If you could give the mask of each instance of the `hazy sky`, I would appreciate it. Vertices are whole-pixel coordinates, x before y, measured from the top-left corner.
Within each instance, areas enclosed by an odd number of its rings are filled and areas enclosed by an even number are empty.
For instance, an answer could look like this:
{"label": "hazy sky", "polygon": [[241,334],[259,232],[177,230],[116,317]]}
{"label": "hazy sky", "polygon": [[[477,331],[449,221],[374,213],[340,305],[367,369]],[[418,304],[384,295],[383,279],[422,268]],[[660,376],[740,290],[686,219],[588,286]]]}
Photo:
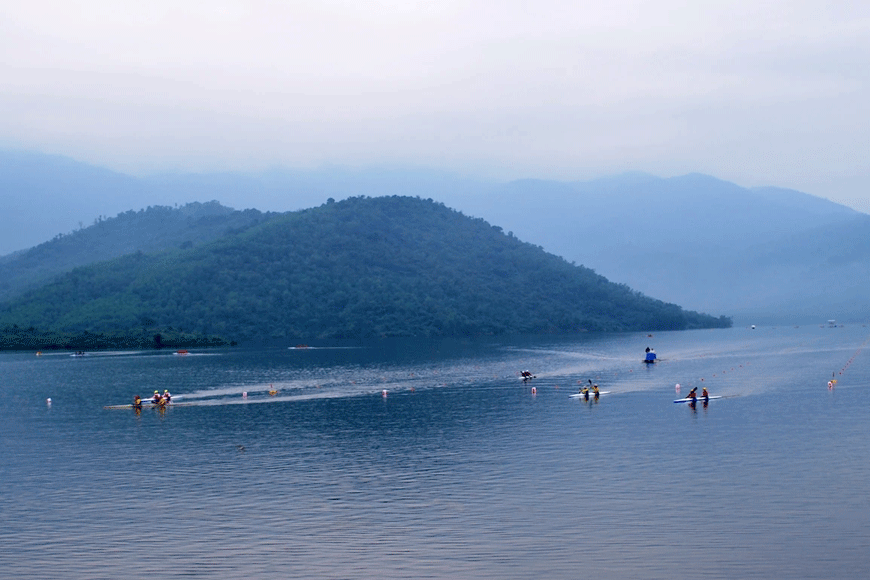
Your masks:
{"label": "hazy sky", "polygon": [[870,212],[870,2],[736,0],[727,2],[644,1],[386,0],[140,0],[1,1],[0,10],[0,147],[56,153],[131,173],[177,170],[255,169],[276,165],[289,167],[395,165],[427,166],[506,180],[521,177],[587,179],[634,169],[664,176],[701,171],[745,186],[774,185],[798,189]]}

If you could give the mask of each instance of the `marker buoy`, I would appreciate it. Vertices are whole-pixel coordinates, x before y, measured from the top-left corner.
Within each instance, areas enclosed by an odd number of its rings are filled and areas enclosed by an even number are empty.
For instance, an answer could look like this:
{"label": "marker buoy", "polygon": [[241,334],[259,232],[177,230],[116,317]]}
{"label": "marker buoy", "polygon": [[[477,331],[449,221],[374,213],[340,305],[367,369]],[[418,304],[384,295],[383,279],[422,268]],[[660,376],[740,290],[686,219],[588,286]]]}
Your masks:
{"label": "marker buoy", "polygon": [[382,397],[386,398],[387,396],[387,391],[388,390],[384,389],[382,391]]}
{"label": "marker buoy", "polygon": [[242,395],[243,398],[246,399],[248,395],[247,392],[243,392]]}
{"label": "marker buoy", "polygon": [[676,392],[680,392],[681,386],[678,382],[675,386],[675,390]]}
{"label": "marker buoy", "polygon": [[531,392],[532,394],[536,394],[536,387],[532,387]]}
{"label": "marker buoy", "polygon": [[51,406],[52,402],[52,400],[51,398],[47,398],[46,402],[47,404],[47,406]]}

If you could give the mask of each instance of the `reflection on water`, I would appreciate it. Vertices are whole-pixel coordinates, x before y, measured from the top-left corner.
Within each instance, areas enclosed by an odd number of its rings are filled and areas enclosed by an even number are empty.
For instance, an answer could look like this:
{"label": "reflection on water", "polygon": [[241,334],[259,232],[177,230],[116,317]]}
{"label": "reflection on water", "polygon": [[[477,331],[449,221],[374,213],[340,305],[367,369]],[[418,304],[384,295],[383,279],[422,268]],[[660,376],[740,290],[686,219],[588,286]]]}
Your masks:
{"label": "reflection on water", "polygon": [[[213,577],[218,578],[859,578],[869,570],[866,485],[870,472],[867,407],[860,391],[870,385],[870,353],[858,350],[870,332],[865,328],[762,328],[721,331],[473,341],[386,341],[338,349],[230,349],[180,356],[149,352],[101,354],[88,357],[0,354],[0,432],[5,450],[0,469],[0,507],[2,518],[0,564],[4,577],[123,578]],[[102,409],[168,387],[182,404],[162,412]],[[694,386],[728,397],[692,407],[674,404],[677,382],[685,392]],[[611,392],[596,402],[569,398],[589,379]],[[645,346],[653,346],[661,359],[655,366],[640,363]],[[530,368],[538,378],[523,384],[517,373]],[[825,387],[833,373],[840,377],[834,390]]]}

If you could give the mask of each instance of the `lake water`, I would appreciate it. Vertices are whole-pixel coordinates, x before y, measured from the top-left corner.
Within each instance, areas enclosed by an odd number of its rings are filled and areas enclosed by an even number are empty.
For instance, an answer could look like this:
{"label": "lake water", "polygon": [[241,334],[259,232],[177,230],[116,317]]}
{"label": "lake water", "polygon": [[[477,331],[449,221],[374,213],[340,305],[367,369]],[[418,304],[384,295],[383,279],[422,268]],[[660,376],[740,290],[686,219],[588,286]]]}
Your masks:
{"label": "lake water", "polygon": [[[66,353],[0,353],[0,546],[0,577],[86,579],[189,578],[347,578],[530,579],[867,578],[870,574],[870,403],[870,327],[855,325],[842,327],[790,327],[658,333],[438,341],[395,340],[333,348],[241,348],[176,354],[165,352],[105,352],[74,359]],[[163,412],[103,409],[169,387],[180,404]],[[725,397],[694,408],[671,402],[695,386]],[[609,393],[590,403],[568,397],[591,378]],[[661,362],[646,367],[640,361],[648,345],[656,350]],[[527,384],[517,377],[526,368],[537,376]]]}

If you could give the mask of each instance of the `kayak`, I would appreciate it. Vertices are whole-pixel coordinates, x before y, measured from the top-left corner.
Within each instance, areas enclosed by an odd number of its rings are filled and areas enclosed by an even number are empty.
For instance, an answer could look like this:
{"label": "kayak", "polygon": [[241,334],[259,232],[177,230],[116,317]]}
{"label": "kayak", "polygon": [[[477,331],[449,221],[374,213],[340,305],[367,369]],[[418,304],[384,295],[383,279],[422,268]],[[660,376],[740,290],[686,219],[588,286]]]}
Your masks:
{"label": "kayak", "polygon": [[708,400],[719,399],[723,396],[716,396],[702,397],[700,396],[694,399],[690,398],[677,399],[672,402],[677,403],[689,403],[693,401],[698,402],[704,402]]}
{"label": "kayak", "polygon": [[[581,393],[577,393],[575,394],[571,394],[570,397],[573,398],[585,398],[585,395]],[[608,391],[599,391],[599,395],[609,394],[612,392]],[[595,394],[590,392],[588,396],[589,396],[590,399],[595,398]]]}

